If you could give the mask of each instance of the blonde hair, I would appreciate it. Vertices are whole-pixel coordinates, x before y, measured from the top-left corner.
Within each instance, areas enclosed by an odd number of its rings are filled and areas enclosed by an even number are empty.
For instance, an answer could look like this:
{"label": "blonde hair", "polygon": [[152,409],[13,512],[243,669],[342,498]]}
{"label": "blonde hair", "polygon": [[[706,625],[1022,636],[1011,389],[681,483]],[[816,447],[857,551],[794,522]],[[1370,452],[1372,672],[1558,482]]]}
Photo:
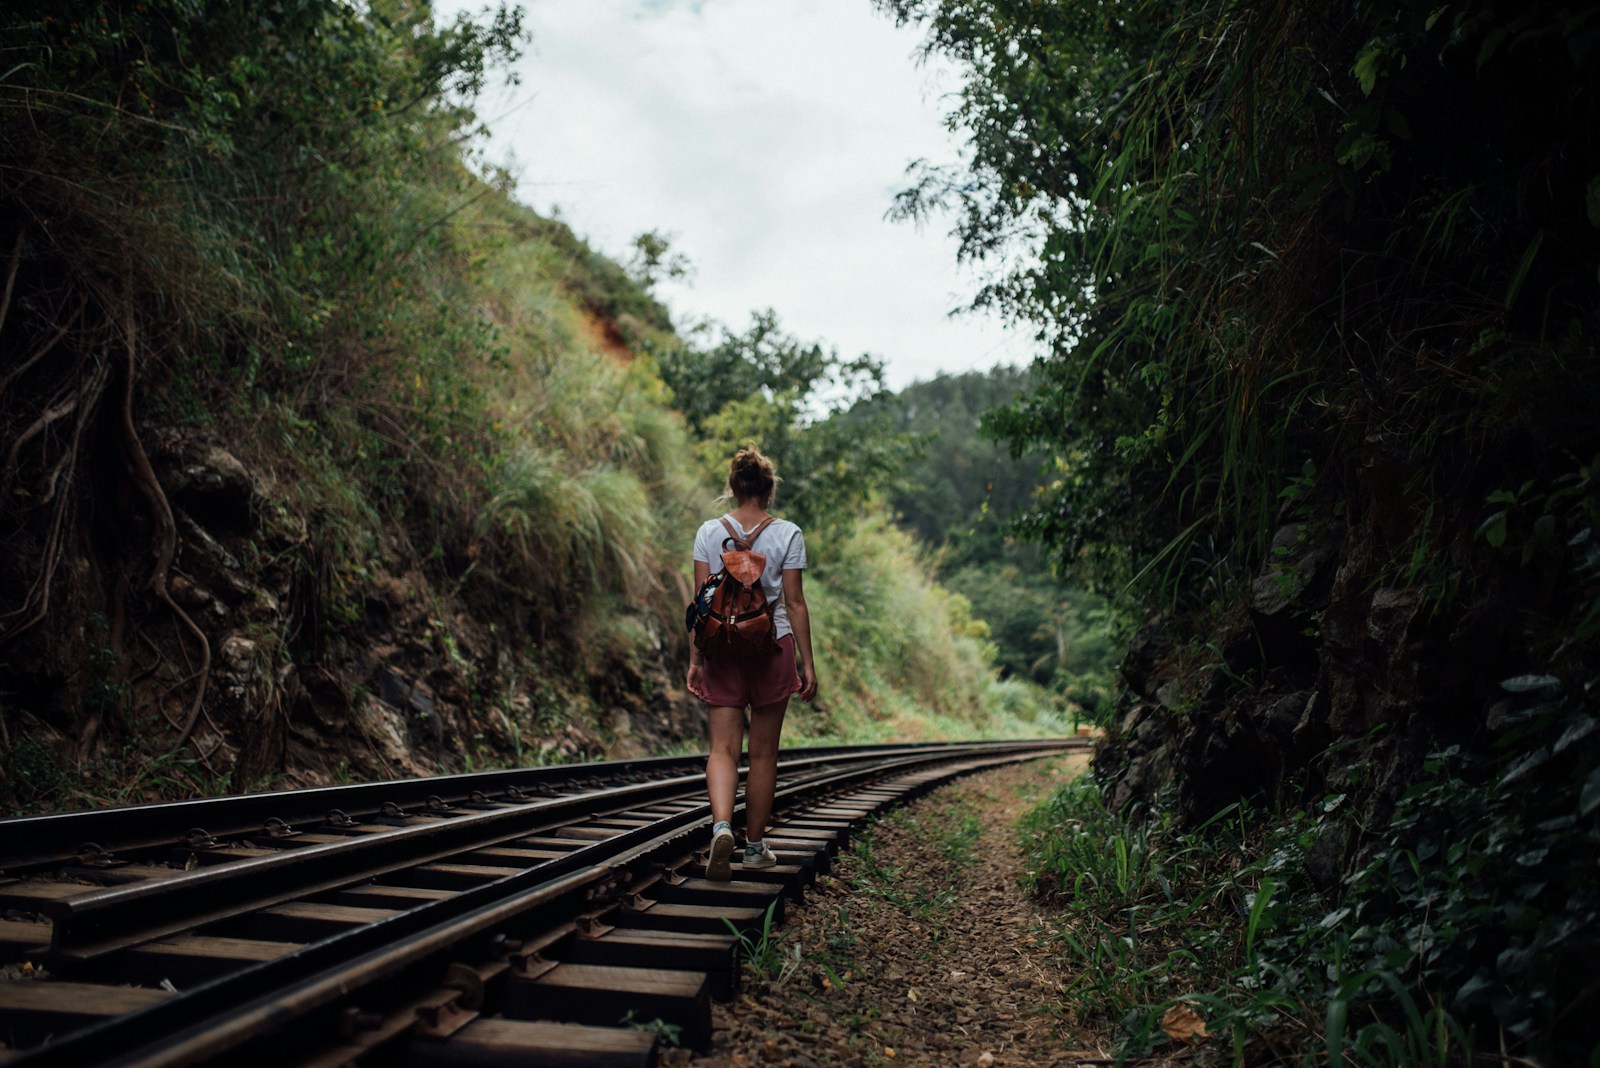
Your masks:
{"label": "blonde hair", "polygon": [[732,459],[727,480],[727,494],[737,500],[757,499],[763,508],[769,503],[778,481],[775,468],[771,460],[754,447],[739,449]]}

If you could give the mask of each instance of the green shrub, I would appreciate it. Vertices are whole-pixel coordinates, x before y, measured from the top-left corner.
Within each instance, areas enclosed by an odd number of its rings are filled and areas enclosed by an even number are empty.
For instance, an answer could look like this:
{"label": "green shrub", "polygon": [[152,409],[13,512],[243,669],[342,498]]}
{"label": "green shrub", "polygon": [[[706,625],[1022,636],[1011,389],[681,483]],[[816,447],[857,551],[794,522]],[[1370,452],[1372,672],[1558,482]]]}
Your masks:
{"label": "green shrub", "polygon": [[1600,1056],[1600,1026],[1581,1007],[1592,989],[1593,961],[1600,950],[1600,771],[1600,734],[1584,693],[1563,698],[1558,680],[1541,676],[1507,681],[1514,694],[1497,712],[1495,746],[1474,756],[1455,747],[1435,755],[1377,834],[1370,852],[1331,894],[1312,884],[1307,858],[1348,834],[1345,796],[1331,795],[1308,814],[1270,818],[1235,806],[1196,831],[1179,829],[1161,805],[1110,812],[1094,783],[1081,779],[1060,792],[1023,822],[1033,892],[1070,910],[1061,919],[1061,945],[1078,970],[1068,995],[1086,1018],[1120,1025],[1129,1056],[1160,1045],[1159,1019],[1170,1006],[1186,1001],[1203,1008],[1209,1027],[1253,1061],[1269,1050],[1279,1063],[1454,1064],[1470,1062],[1472,1048],[1501,1047],[1535,1063],[1594,1063]]}

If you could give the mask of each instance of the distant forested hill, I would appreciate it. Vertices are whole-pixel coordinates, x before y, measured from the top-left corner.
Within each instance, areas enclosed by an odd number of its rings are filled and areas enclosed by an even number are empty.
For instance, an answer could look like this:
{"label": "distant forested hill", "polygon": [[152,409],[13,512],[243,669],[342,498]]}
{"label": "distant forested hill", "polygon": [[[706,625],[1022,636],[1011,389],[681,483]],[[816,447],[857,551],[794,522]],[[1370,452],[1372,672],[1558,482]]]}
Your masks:
{"label": "distant forested hill", "polygon": [[905,526],[915,531],[925,544],[946,548],[945,565],[957,565],[998,550],[1010,539],[1006,524],[1032,503],[1034,493],[1046,477],[1047,455],[1036,453],[1015,460],[1006,445],[980,432],[984,414],[1015,402],[1034,381],[1031,372],[1004,366],[988,372],[972,372],[913,383],[900,392],[896,424],[912,435],[923,451],[906,469],[905,485],[889,498]]}
{"label": "distant forested hill", "polygon": [[1015,524],[1034,507],[1037,494],[1061,474],[1052,456],[1041,451],[1014,458],[1010,446],[983,432],[984,416],[1017,402],[1038,380],[1031,370],[1002,367],[990,371],[941,376],[906,387],[897,395],[892,420],[920,449],[887,496],[902,526],[914,532],[924,545],[937,548],[938,573],[943,583],[972,602],[974,615],[988,623],[998,662],[1008,674],[1054,688],[1093,712],[1107,702],[1120,649],[1112,606],[1056,567],[1046,546],[1016,537]]}

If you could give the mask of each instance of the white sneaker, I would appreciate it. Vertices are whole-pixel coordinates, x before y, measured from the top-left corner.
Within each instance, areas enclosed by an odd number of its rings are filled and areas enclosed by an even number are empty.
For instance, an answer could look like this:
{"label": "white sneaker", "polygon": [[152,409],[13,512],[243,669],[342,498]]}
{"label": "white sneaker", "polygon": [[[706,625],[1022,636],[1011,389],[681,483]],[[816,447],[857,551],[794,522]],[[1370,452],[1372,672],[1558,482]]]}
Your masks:
{"label": "white sneaker", "polygon": [[774,866],[777,862],[777,858],[770,848],[764,842],[748,843],[745,848],[743,858],[743,866],[749,868],[764,868]]}
{"label": "white sneaker", "polygon": [[735,838],[731,828],[726,825],[717,825],[713,833],[706,869],[706,879],[717,881],[728,881],[731,877],[730,861],[735,848]]}

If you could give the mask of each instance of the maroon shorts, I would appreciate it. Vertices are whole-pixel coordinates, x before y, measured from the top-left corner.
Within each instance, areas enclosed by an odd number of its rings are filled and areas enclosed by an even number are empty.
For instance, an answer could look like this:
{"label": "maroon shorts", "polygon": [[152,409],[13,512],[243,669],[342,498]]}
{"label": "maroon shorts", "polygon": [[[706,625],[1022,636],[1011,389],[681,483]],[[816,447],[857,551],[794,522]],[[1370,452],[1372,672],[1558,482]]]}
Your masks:
{"label": "maroon shorts", "polygon": [[768,657],[705,659],[702,663],[701,681],[707,703],[712,706],[740,708],[773,704],[783,700],[802,689],[797,673],[793,635],[786,635],[778,640],[779,651]]}

